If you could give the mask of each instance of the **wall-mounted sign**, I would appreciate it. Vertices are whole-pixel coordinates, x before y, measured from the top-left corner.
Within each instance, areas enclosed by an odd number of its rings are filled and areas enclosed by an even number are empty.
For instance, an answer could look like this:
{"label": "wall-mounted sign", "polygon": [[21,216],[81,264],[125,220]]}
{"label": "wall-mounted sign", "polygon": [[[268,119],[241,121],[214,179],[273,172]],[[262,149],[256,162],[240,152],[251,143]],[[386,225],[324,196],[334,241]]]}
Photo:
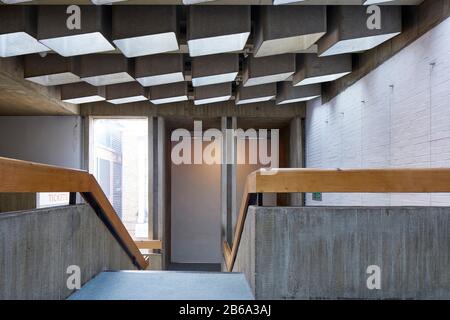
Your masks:
{"label": "wall-mounted sign", "polygon": [[69,193],[57,193],[53,192],[51,193],[37,193],[37,207],[40,208],[50,207],[57,206],[61,206],[68,205],[69,203]]}
{"label": "wall-mounted sign", "polygon": [[312,200],[315,201],[322,201],[322,193],[316,192],[317,193],[313,193],[312,196]]}

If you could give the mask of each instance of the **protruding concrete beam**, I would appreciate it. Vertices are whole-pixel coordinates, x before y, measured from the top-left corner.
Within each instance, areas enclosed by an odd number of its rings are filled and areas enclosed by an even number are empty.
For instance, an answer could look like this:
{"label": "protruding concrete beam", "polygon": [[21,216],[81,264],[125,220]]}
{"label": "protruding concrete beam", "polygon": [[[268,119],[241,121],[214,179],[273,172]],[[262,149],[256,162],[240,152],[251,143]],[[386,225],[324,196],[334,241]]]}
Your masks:
{"label": "protruding concrete beam", "polygon": [[395,1],[396,0],[367,0],[362,4],[367,5],[374,5],[391,3]]}
{"label": "protruding concrete beam", "polygon": [[[173,5],[190,4],[219,5],[281,5],[285,4],[302,5],[362,5],[367,0],[111,0],[108,2],[123,2],[116,4],[129,5]],[[78,4],[82,5],[101,1],[105,2],[109,0],[28,0],[29,4],[37,4],[41,5],[48,4],[53,5],[60,4],[64,4],[68,5],[73,4]],[[383,4],[390,5],[417,5],[423,2],[425,0],[393,0],[388,2],[384,2]],[[9,1],[7,0],[0,0],[0,6],[2,2]],[[379,0],[380,3],[383,0]]]}
{"label": "protruding concrete beam", "polygon": [[144,101],[148,100],[148,89],[144,88],[137,82],[130,82],[126,83],[122,83],[106,86],[106,98],[107,102],[114,104],[122,104],[135,102]]}
{"label": "protruding concrete beam", "polygon": [[178,39],[177,17],[176,6],[113,6],[112,33],[113,43],[120,49],[125,56],[130,58],[179,50]]}
{"label": "protruding concrete beam", "polygon": [[56,54],[49,54],[43,57],[37,54],[29,55],[24,57],[24,78],[29,81],[46,86],[52,86],[80,82],[81,80],[79,76],[80,72],[78,63],[75,59],[62,57]]}
{"label": "protruding concrete beam", "polygon": [[179,83],[174,83],[156,86],[149,87],[149,98],[152,103],[157,105],[160,104],[172,103],[189,100],[187,92],[187,82],[177,82]]}
{"label": "protruding concrete beam", "polygon": [[0,2],[2,2],[6,4],[15,4],[27,2],[31,2],[33,0],[1,0]]}
{"label": "protruding concrete beam", "polygon": [[257,86],[244,87],[241,83],[237,91],[236,100],[236,105],[240,105],[268,101],[273,99],[276,97],[277,87],[276,83],[270,83],[266,84]]}
{"label": "protruding concrete beam", "polygon": [[182,0],[183,4],[188,5],[203,3],[215,1],[216,0]]}
{"label": "protruding concrete beam", "polygon": [[[111,24],[111,9],[106,6],[96,6],[90,5],[73,7],[53,5],[54,6],[40,6],[38,10],[38,39],[45,45],[61,55],[66,57],[115,50],[114,46],[109,42],[111,32],[110,28]],[[73,15],[79,13],[81,17],[80,25],[74,20],[71,26],[71,20],[68,21],[68,13]],[[81,8],[78,13],[78,8]]]}
{"label": "protruding concrete beam", "polygon": [[296,52],[308,49],[320,39],[327,31],[326,10],[326,6],[260,6],[258,13],[258,17],[256,21],[256,31],[254,45],[254,56],[259,57]]}
{"label": "protruding concrete beam", "polygon": [[93,54],[91,55],[86,55],[79,58],[80,68],[80,77],[85,81],[96,86],[101,86],[134,81],[134,66],[133,61],[128,59],[121,55],[108,55],[110,54],[98,55]]}
{"label": "protruding concrete beam", "polygon": [[239,71],[239,54],[228,53],[230,54],[222,54],[197,57],[193,58],[192,63],[192,85],[195,87],[235,81]]}
{"label": "protruding concrete beam", "polygon": [[298,87],[292,86],[291,82],[286,81],[278,83],[276,105],[282,105],[297,102],[302,102],[311,100],[317,98],[321,96],[321,85],[317,84],[302,86],[296,86]]}
{"label": "protruding concrete beam", "polygon": [[135,58],[135,76],[137,81],[146,87],[184,81],[184,62],[183,55],[179,54],[160,54],[156,55],[152,55]]}
{"label": "protruding concrete beam", "polygon": [[201,105],[206,104],[226,101],[231,99],[232,93],[231,83],[221,83],[223,84],[218,84],[206,86],[198,87],[194,88],[194,105]]}
{"label": "protruding concrete beam", "polygon": [[296,72],[293,77],[293,84],[294,86],[328,82],[333,81],[351,73],[352,69],[352,58],[350,54],[338,55],[320,58],[315,54],[298,54],[296,61]]}
{"label": "protruding concrete beam", "polygon": [[106,5],[114,3],[128,1],[126,0],[91,0],[92,3],[98,5]]}
{"label": "protruding concrete beam", "polygon": [[71,84],[61,86],[61,101],[74,104],[93,103],[92,102],[104,101],[106,98],[105,91],[105,87],[96,87],[84,82],[79,83]]}
{"label": "protruding concrete beam", "polygon": [[65,103],[60,100],[60,87],[46,87],[24,80],[23,59],[18,57],[0,59],[0,115],[73,115],[79,113],[79,107],[76,105]]}
{"label": "protruding concrete beam", "polygon": [[249,104],[244,107],[236,107],[235,102],[230,100],[223,102],[216,103],[200,106],[196,106],[190,101],[171,103],[162,106],[150,104],[146,102],[141,102],[129,104],[126,108],[111,108],[111,104],[104,102],[100,102],[81,105],[81,112],[83,116],[96,116],[100,117],[117,116],[135,116],[143,117],[160,116],[166,118],[177,119],[181,119],[191,124],[194,119],[208,119],[213,121],[219,117],[228,116],[234,116],[243,119],[248,119],[250,123],[260,122],[269,123],[280,123],[285,120],[288,121],[296,116],[305,117],[305,103],[295,103],[283,106],[283,108],[276,106],[275,101],[271,101],[254,104]]}
{"label": "protruding concrete beam", "polygon": [[245,60],[243,75],[243,83],[245,87],[277,82],[284,81],[294,74],[295,70],[295,54],[283,54],[279,55],[257,58],[250,56]]}
{"label": "protruding concrete beam", "polygon": [[333,6],[328,9],[328,33],[318,41],[318,46],[319,56],[325,56],[364,51],[369,50],[394,37],[401,33],[402,29],[402,24],[401,7],[397,6],[379,6],[375,7],[355,6]]}
{"label": "protruding concrete beam", "polygon": [[187,26],[187,39],[190,56],[199,56],[236,51],[243,50],[251,31],[251,14],[249,6],[211,6],[189,6]]}

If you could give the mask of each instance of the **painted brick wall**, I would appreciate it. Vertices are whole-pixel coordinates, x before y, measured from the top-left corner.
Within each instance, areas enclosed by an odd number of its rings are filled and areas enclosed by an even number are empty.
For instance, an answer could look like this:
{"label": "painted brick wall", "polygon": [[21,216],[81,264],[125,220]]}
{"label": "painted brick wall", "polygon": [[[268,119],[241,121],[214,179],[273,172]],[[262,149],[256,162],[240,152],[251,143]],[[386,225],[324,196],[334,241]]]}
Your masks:
{"label": "painted brick wall", "polygon": [[[308,103],[306,121],[306,166],[313,168],[337,168],[434,167],[450,167],[450,18],[449,18],[417,40],[326,104],[322,105],[320,98]],[[435,206],[450,205],[450,195],[384,194],[369,195],[365,194],[324,194],[321,202],[313,201],[310,193],[306,199],[307,205],[400,205]]]}

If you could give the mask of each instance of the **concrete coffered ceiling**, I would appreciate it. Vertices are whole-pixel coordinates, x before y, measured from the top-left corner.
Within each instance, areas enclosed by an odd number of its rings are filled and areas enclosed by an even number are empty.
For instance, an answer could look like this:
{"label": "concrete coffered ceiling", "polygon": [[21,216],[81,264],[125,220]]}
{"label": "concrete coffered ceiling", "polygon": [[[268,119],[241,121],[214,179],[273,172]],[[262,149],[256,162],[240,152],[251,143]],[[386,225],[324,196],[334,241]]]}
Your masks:
{"label": "concrete coffered ceiling", "polygon": [[[348,11],[358,15],[367,14],[362,6],[368,0],[308,0],[296,2],[296,10],[287,10],[287,5],[272,6],[273,0],[224,0],[210,1],[194,6],[184,6],[182,0],[132,0],[116,2],[113,6],[81,6],[88,25],[80,30],[67,30],[65,20],[67,16],[65,4],[93,5],[90,0],[35,0],[23,3],[35,6],[0,5],[0,15],[13,7],[31,11],[21,15],[20,24],[13,18],[0,20],[0,108],[0,115],[13,114],[78,114],[85,104],[102,103],[113,107],[136,103],[162,106],[166,103],[190,103],[200,108],[204,104],[235,100],[236,105],[246,105],[263,101],[274,106],[302,100],[304,94],[314,98],[320,96],[320,85],[314,87],[311,94],[300,80],[293,79],[293,75],[304,74],[312,66],[297,63],[306,71],[296,69],[295,62],[300,55],[309,54],[317,57],[314,63],[320,65],[320,46],[331,48],[338,46],[340,54],[352,54],[373,48],[401,33],[402,7],[383,6],[383,11],[396,13],[386,15],[390,33],[379,30],[373,33],[382,40],[371,41],[372,33],[347,33],[343,39],[328,34],[343,34],[338,30],[361,29],[364,18],[354,19],[353,25],[343,25],[349,21],[327,21],[328,17],[340,16],[340,12],[334,13],[339,6],[329,5],[349,5],[363,9]],[[382,4],[416,5],[422,2],[417,0],[393,0]],[[318,73],[314,79],[336,80],[338,76]],[[219,7],[223,5],[253,5],[242,10]],[[158,14],[148,6],[142,10],[127,5],[157,5]],[[370,43],[356,50],[352,38]],[[346,72],[340,72],[338,77],[350,74],[347,58],[344,63]],[[327,63],[339,64],[344,60],[327,58]],[[302,27],[297,26],[296,12],[303,20]],[[309,16],[315,16],[314,21],[304,21]],[[23,44],[26,39],[35,46]],[[281,4],[290,0],[275,0]],[[62,6],[41,6],[50,4]],[[96,46],[99,40],[103,46]],[[277,90],[284,95],[277,95]]]}
{"label": "concrete coffered ceiling", "polygon": [[[272,5],[276,0],[211,0],[201,3],[201,5]],[[292,3],[296,5],[363,5],[367,0],[300,0]],[[183,0],[122,0],[113,4],[117,5],[184,5]],[[49,5],[67,4],[74,4],[85,5],[94,3],[90,0],[30,0],[23,3],[26,4]],[[424,1],[422,0],[391,0],[393,1],[380,0],[379,2],[385,5],[416,5]],[[286,0],[280,0],[282,1],[289,2]],[[117,1],[118,0],[113,0],[110,2]],[[371,1],[375,3],[375,0]],[[197,0],[196,2],[201,2]],[[288,0],[293,1],[295,0]]]}

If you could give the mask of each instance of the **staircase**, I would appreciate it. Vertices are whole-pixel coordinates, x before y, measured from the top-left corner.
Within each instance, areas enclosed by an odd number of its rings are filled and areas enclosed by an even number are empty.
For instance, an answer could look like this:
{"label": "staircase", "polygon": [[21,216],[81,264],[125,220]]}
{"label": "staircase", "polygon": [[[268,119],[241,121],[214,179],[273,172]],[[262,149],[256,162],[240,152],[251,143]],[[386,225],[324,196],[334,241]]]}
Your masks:
{"label": "staircase", "polygon": [[118,271],[116,272],[102,272],[85,284],[82,288],[71,295],[68,299],[73,300],[254,300],[253,295],[245,277],[242,273],[189,272],[167,271]]}
{"label": "staircase", "polygon": [[[0,299],[47,299],[100,300],[176,300],[254,300],[253,294],[243,273],[232,273],[164,271],[114,271],[106,272],[102,270],[145,270],[149,264],[139,249],[161,249],[161,241],[134,241],[128,232],[96,180],[92,175],[85,171],[63,168],[0,157],[0,193],[70,192],[70,206],[7,213],[0,215],[0,243],[5,244],[0,251],[0,265],[3,273],[0,279]],[[83,287],[75,292],[67,286],[68,266],[78,266]],[[76,193],[81,194],[87,204],[76,204]]]}

